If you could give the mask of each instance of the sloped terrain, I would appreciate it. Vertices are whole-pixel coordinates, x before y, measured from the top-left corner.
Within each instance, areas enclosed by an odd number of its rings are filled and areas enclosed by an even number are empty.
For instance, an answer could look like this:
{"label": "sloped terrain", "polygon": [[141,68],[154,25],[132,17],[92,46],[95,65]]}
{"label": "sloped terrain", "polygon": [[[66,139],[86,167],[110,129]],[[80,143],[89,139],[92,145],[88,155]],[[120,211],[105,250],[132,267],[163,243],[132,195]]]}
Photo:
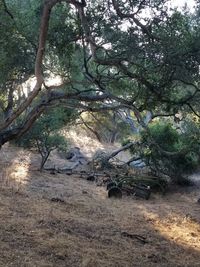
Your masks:
{"label": "sloped terrain", "polygon": [[38,155],[21,149],[6,146],[1,149],[0,162],[1,170],[0,179],[0,266],[31,267],[35,266],[40,267],[101,267],[120,267],[163,266],[167,267],[200,266],[200,205],[196,202],[200,195],[199,188],[179,189],[175,192],[168,193],[164,196],[155,194],[147,201],[124,196],[121,200],[108,199],[105,187],[98,187],[95,183],[79,178],[62,174],[52,175],[46,172],[42,173],[37,171],[38,161]]}

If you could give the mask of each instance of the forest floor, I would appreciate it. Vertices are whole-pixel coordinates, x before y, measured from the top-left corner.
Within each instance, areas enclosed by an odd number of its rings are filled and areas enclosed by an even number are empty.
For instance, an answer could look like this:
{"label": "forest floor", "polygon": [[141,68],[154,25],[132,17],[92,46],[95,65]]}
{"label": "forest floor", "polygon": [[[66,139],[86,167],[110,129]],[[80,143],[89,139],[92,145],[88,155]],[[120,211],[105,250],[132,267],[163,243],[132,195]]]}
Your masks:
{"label": "forest floor", "polygon": [[[46,172],[41,173],[37,171],[38,163],[38,154],[8,146],[1,149],[0,161],[0,266],[5,267],[113,267],[148,267],[152,266],[165,267],[191,267],[200,266],[200,204],[196,202],[200,195],[200,187],[181,188],[168,192],[165,196],[154,193],[148,201],[125,196],[120,200],[107,198],[107,193],[104,187],[96,186],[95,182],[90,182],[80,178],[63,174],[52,175]],[[59,198],[64,201],[51,201]]]}

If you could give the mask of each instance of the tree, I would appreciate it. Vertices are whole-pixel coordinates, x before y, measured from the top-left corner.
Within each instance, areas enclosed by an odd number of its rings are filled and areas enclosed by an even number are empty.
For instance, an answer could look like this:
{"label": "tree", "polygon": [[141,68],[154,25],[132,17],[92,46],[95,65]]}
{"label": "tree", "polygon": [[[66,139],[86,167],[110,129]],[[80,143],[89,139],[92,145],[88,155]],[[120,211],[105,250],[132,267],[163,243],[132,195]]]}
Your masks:
{"label": "tree", "polygon": [[51,152],[56,149],[67,151],[67,142],[64,136],[60,135],[59,132],[60,128],[64,126],[69,123],[72,116],[72,111],[66,110],[60,108],[56,108],[55,110],[45,113],[37,120],[26,134],[21,138],[17,140],[17,144],[26,148],[36,148],[41,155],[41,159],[40,170],[42,170]]}
{"label": "tree", "polygon": [[[7,28],[2,27],[3,45],[9,56],[9,52],[16,56],[14,63],[18,62],[18,66],[9,61],[10,57],[1,53],[0,57],[5,73],[5,82],[0,81],[4,91],[2,95],[2,113],[6,112],[6,116],[2,116],[0,127],[0,144],[21,136],[28,131],[35,120],[50,106],[56,103],[83,110],[95,111],[113,109],[130,109],[141,126],[146,129],[142,113],[148,111],[152,112],[152,118],[159,116],[174,116],[178,111],[183,109],[199,116],[198,104],[200,95],[199,84],[199,62],[200,58],[199,39],[199,20],[197,15],[191,14],[186,10],[181,13],[176,10],[170,11],[166,8],[166,1],[155,1],[148,2],[139,0],[126,2],[119,0],[96,1],[57,0],[35,1],[3,0],[0,5],[1,23]],[[19,101],[16,100],[15,92],[20,79],[27,79],[33,72],[33,64],[36,83],[28,97]],[[60,85],[48,86],[46,82],[49,73],[60,74],[64,82]],[[40,30],[36,29],[41,17]],[[19,47],[16,51],[11,48],[16,48],[15,39]],[[146,16],[144,11],[149,12],[153,16]],[[6,46],[6,42],[14,46]],[[38,36],[38,44],[35,43]],[[11,77],[6,73],[12,73]],[[8,64],[9,68],[5,68]]]}
{"label": "tree", "polygon": [[106,112],[101,112],[95,113],[97,114],[87,112],[87,113],[81,115],[80,119],[80,123],[88,130],[92,133],[94,134],[98,141],[112,144],[120,140],[125,137],[129,132],[130,134],[130,130],[129,128],[125,122],[123,122],[118,112],[114,111],[104,111]]}
{"label": "tree", "polygon": [[[195,123],[190,120],[181,127],[182,129],[177,130],[173,125],[166,122],[161,122],[152,124],[149,128],[149,135],[145,132],[142,133],[141,144],[141,157],[152,170],[156,174],[162,177],[163,174],[167,175],[171,178],[173,182],[180,184],[188,184],[189,180],[187,179],[187,175],[194,171],[198,166],[200,158],[200,148],[199,129],[199,125]],[[161,149],[157,149],[159,145]]]}

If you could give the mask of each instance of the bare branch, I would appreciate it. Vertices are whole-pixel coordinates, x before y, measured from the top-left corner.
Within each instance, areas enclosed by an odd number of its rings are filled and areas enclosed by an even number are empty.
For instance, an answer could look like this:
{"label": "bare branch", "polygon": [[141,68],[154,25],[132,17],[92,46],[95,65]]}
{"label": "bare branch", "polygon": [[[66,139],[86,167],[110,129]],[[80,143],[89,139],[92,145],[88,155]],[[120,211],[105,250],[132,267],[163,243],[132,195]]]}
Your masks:
{"label": "bare branch", "polygon": [[161,117],[171,117],[175,115],[175,112],[171,112],[173,113],[157,113],[152,115],[152,121],[154,118]]}
{"label": "bare branch", "polygon": [[137,144],[136,142],[131,142],[127,144],[116,150],[112,152],[108,155],[106,156],[105,161],[109,161],[109,160],[117,155],[121,152],[126,150],[130,148],[134,145],[138,145]]}
{"label": "bare branch", "polygon": [[128,13],[126,14],[121,12],[120,8],[116,0],[112,0],[113,6],[118,16],[122,19],[127,18],[131,18],[137,26],[139,26],[143,32],[143,33],[148,34],[146,35],[152,39],[158,39],[158,37],[153,35],[151,32],[149,25],[145,25],[140,22],[135,16],[140,9],[141,9],[141,5],[139,8],[137,12],[135,13],[130,14]]}
{"label": "bare branch", "polygon": [[199,118],[200,118],[200,114],[197,113],[190,103],[187,103],[187,105],[195,115]]}

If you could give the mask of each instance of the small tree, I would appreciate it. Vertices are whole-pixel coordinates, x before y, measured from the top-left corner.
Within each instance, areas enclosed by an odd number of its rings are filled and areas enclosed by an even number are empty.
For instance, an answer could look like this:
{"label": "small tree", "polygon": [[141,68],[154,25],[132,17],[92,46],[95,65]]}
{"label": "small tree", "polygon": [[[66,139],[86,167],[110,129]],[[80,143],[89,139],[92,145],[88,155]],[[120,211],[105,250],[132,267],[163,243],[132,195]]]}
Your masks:
{"label": "small tree", "polygon": [[42,170],[50,154],[53,150],[57,149],[61,150],[66,149],[67,145],[67,143],[64,137],[60,135],[59,135],[55,132],[54,134],[50,135],[43,134],[39,136],[32,137],[35,142],[36,147],[42,158],[40,166],[40,170]]}
{"label": "small tree", "polygon": [[62,150],[66,150],[67,146],[67,142],[65,138],[59,134],[59,129],[68,122],[70,117],[72,114],[68,112],[68,113],[62,109],[57,109],[44,114],[37,120],[29,131],[17,141],[17,144],[23,147],[30,148],[36,148],[41,155],[41,159],[40,170],[42,170],[51,152],[56,149]]}

